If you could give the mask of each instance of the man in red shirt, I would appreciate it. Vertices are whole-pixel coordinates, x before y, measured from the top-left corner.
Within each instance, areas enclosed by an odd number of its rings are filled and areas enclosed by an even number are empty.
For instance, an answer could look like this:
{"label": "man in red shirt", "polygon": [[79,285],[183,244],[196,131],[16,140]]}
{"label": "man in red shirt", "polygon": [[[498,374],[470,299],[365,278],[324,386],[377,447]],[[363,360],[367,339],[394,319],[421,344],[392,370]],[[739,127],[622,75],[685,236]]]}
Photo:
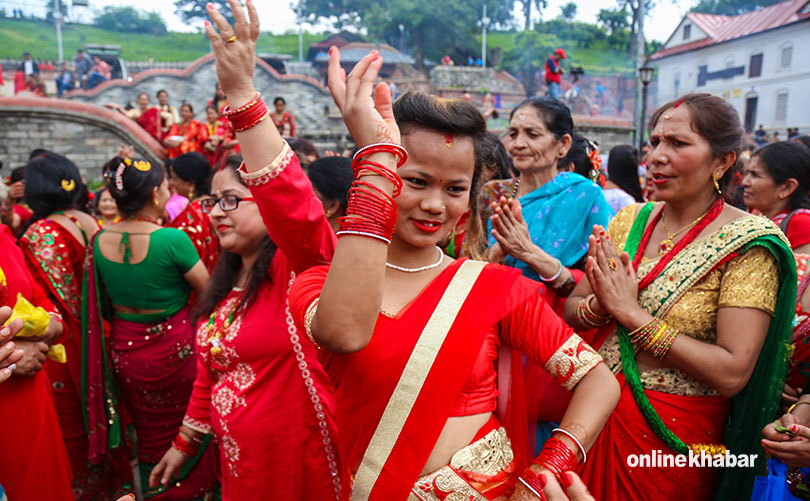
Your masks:
{"label": "man in red shirt", "polygon": [[560,85],[561,81],[561,76],[564,71],[560,65],[559,60],[568,58],[562,48],[557,48],[547,59],[545,63],[545,78],[548,89],[548,95],[559,100],[561,96],[561,89]]}

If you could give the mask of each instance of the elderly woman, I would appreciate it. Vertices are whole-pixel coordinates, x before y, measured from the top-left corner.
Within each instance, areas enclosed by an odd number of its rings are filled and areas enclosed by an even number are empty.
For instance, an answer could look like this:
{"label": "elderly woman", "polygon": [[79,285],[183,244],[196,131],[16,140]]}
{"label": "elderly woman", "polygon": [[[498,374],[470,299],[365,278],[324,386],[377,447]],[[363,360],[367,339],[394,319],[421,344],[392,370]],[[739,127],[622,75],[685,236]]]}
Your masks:
{"label": "elderly woman", "polygon": [[786,240],[772,221],[750,215],[726,204],[721,196],[737,159],[742,132],[737,112],[726,100],[706,94],[691,94],[658,109],[650,120],[652,149],[649,159],[657,202],[625,207],[611,222],[607,230],[597,225],[590,239],[586,276],[566,302],[566,320],[577,329],[601,328],[593,344],[605,339],[599,351],[622,385],[621,400],[595,444],[582,476],[597,499],[675,499],[688,487],[688,499],[742,499],[751,495],[754,467],[748,463],[725,469],[693,467],[637,470],[627,467],[627,458],[660,449],[665,454],[697,452],[763,455],[757,431],[775,417],[787,364],[788,340],[796,291],[795,264]]}
{"label": "elderly woman", "polygon": [[[542,280],[562,297],[567,297],[575,284],[575,278],[569,268],[581,268],[583,259],[588,249],[588,237],[594,224],[606,225],[612,214],[599,186],[578,174],[558,171],[558,162],[567,155],[572,142],[573,123],[569,109],[559,101],[545,97],[535,97],[522,102],[511,114],[507,147],[519,176],[515,179],[493,181],[484,186],[482,203],[493,206],[494,214],[490,221],[490,260],[499,260],[505,256],[504,264],[516,267],[529,278]],[[515,198],[517,203],[507,202],[507,197]]]}

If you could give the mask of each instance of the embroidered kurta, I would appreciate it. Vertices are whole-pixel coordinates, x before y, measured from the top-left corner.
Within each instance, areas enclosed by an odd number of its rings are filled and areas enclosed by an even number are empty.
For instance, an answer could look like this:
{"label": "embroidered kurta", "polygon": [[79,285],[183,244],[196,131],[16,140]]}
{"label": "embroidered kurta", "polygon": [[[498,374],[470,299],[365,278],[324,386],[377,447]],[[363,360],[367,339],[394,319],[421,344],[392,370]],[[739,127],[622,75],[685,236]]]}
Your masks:
{"label": "embroidered kurta", "polygon": [[[255,198],[270,236],[278,248],[268,271],[270,279],[260,289],[254,302],[243,312],[238,312],[221,336],[222,353],[212,354],[212,336],[205,321],[197,329],[197,343],[199,350],[197,379],[184,423],[197,431],[214,434],[220,447],[224,500],[266,499],[268,494],[275,499],[335,499],[339,491],[338,465],[335,429],[332,413],[334,398],[328,379],[316,357],[314,347],[299,334],[290,315],[288,292],[295,275],[314,265],[330,261],[335,245],[335,236],[312,189],[295,156],[286,144],[275,161],[258,173],[243,175]],[[217,306],[214,326],[223,326],[241,297],[241,291],[235,289]]]}
{"label": "embroidered kurta", "polygon": [[172,220],[170,226],[184,231],[190,238],[199,256],[209,273],[212,272],[220,252],[220,248],[213,224],[209,216],[202,212],[201,203],[197,200],[189,204],[177,217]]}

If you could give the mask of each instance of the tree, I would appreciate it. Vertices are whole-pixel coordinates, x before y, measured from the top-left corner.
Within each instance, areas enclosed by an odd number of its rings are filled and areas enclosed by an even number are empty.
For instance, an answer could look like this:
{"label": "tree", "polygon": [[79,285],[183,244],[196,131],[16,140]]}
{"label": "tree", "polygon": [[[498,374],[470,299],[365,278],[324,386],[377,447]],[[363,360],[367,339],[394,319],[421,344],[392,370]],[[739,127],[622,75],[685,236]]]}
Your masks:
{"label": "tree", "polygon": [[206,8],[207,3],[213,3],[218,10],[228,21],[232,25],[235,23],[229,6],[227,0],[175,0],[174,4],[177,10],[177,14],[186,22],[208,20],[209,18]]}
{"label": "tree", "polygon": [[598,16],[597,15],[598,22],[602,24],[607,31],[608,35],[612,35],[613,34],[629,28],[629,23],[627,18],[628,12],[623,8],[621,9],[616,8],[612,9],[600,9]]}
{"label": "tree", "polygon": [[644,1],[644,5],[645,17],[649,15],[655,3],[655,0],[620,0],[619,3],[621,5],[622,9],[629,8],[632,15],[632,21],[630,27],[631,34],[629,48],[629,54],[631,58],[634,58],[636,54],[636,45],[637,47],[636,35],[639,23],[644,21],[639,19],[640,2]]}
{"label": "tree", "polygon": [[[54,20],[54,16],[55,8],[53,0],[46,0],[46,20],[50,22]],[[64,0],[57,0],[60,13],[61,11],[63,21],[67,20],[66,19],[67,13],[67,6]]]}
{"label": "tree", "polygon": [[700,0],[692,10],[695,12],[713,14],[734,16],[778,3],[784,0]]}
{"label": "tree", "polygon": [[142,12],[132,7],[121,7],[107,6],[97,16],[95,22],[98,27],[113,31],[125,33],[148,33],[158,35],[162,35],[167,32],[167,28],[163,20],[157,12],[146,13]]}
{"label": "tree", "polygon": [[561,17],[569,22],[573,22],[576,16],[577,12],[577,4],[573,2],[569,2],[562,6],[561,7]]}
{"label": "tree", "polygon": [[532,7],[536,8],[540,13],[547,7],[547,0],[521,0],[524,17],[524,30],[529,30],[531,27],[531,23]]}
{"label": "tree", "polygon": [[514,45],[511,49],[505,52],[501,63],[501,67],[519,78],[523,84],[526,91],[529,96],[535,95],[538,87],[539,72],[544,66],[546,58],[562,43],[556,36],[531,30],[521,32],[516,35]]}
{"label": "tree", "polygon": [[[479,30],[482,3],[465,0],[390,0],[384,3],[377,0],[299,0],[298,8],[305,19],[315,21],[322,18],[331,19],[338,29],[349,24],[366,28],[370,37],[379,40],[389,41],[399,39],[412,49],[417,67],[424,70],[424,58],[439,59],[459,44],[471,44],[475,33]],[[485,0],[487,4],[487,15],[492,26],[505,25],[511,21],[514,0]]]}

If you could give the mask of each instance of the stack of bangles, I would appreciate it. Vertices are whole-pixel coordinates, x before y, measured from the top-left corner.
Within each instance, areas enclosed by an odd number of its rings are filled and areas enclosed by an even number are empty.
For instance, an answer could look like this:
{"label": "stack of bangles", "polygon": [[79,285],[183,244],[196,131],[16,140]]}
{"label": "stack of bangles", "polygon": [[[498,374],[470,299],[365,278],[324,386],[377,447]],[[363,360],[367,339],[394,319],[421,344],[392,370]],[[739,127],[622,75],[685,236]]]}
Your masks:
{"label": "stack of bangles", "polygon": [[660,359],[665,357],[679,333],[678,331],[669,327],[667,323],[662,320],[654,317],[651,321],[628,334],[630,339],[634,345]]}
{"label": "stack of bangles", "polygon": [[246,104],[234,110],[229,109],[231,108],[227,104],[223,110],[223,115],[228,118],[235,132],[243,132],[257,125],[263,121],[269,116],[270,112],[261,96],[261,94],[257,92],[256,96]]}
{"label": "stack of bangles", "polygon": [[575,311],[578,322],[583,326],[590,329],[602,326],[606,324],[610,321],[610,316],[603,317],[594,313],[590,306],[591,299],[595,298],[595,294],[591,294],[578,303]]}
{"label": "stack of bangles", "polygon": [[177,435],[172,443],[172,447],[174,448],[184,455],[190,457],[196,456],[199,450],[202,440],[196,437],[189,437],[181,425]]}
{"label": "stack of bangles", "polygon": [[[556,432],[568,437],[579,449],[582,454],[582,465],[587,459],[586,452],[582,444],[574,435],[567,431],[556,427],[552,432],[552,438],[546,441],[540,453],[532,463],[543,467],[553,474],[564,490],[571,485],[564,473],[574,470],[579,463],[575,454],[569,446],[561,440],[553,437]],[[541,499],[545,499],[543,492],[544,483],[533,470],[527,468],[518,480],[526,486],[530,491]]]}
{"label": "stack of bangles", "polygon": [[[367,156],[376,153],[388,153],[397,157],[397,169],[404,164],[408,156],[406,151],[402,146],[392,143],[374,143],[361,148],[353,158],[352,167],[356,179],[351,187],[345,215],[338,220],[340,227],[336,234],[339,238],[346,235],[363,236],[376,239],[390,244],[396,226],[397,216],[396,206],[393,198],[399,195],[402,187],[402,181],[396,173],[380,163],[363,159]],[[393,184],[392,197],[378,187],[362,179],[371,176],[379,176]]]}

